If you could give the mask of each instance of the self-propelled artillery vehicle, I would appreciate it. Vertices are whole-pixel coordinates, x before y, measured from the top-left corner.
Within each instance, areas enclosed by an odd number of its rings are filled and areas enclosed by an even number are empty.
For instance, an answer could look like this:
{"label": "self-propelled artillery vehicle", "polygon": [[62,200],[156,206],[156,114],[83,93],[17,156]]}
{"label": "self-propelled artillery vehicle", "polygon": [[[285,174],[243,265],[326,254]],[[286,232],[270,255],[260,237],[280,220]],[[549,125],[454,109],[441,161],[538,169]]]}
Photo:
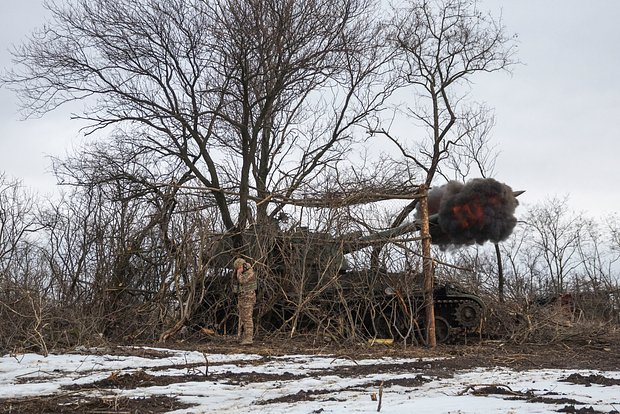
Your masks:
{"label": "self-propelled artillery vehicle", "polygon": [[[417,219],[394,228],[363,235],[354,233],[335,235],[328,232],[299,227],[287,230],[255,226],[243,234],[246,250],[260,279],[257,306],[257,326],[264,331],[289,330],[293,332],[303,331],[332,337],[358,335],[374,338],[412,339],[423,337],[425,304],[421,276],[417,269],[388,270],[380,265],[371,265],[364,268],[350,264],[359,262],[354,257],[377,247],[414,239],[421,226]],[[493,180],[474,181],[473,185],[440,187],[442,194],[429,194],[430,232],[434,243],[447,246],[500,241],[510,234],[516,222],[514,215],[517,194],[508,187]],[[480,297],[453,284],[437,282],[433,291],[437,342],[445,342],[459,333],[473,332],[481,327],[485,306]],[[222,331],[234,331],[234,310],[231,277],[225,276],[217,288],[206,291],[205,306],[213,316],[202,322]],[[215,245],[212,255],[215,267],[226,268],[232,260],[233,242],[224,234],[221,241]]]}

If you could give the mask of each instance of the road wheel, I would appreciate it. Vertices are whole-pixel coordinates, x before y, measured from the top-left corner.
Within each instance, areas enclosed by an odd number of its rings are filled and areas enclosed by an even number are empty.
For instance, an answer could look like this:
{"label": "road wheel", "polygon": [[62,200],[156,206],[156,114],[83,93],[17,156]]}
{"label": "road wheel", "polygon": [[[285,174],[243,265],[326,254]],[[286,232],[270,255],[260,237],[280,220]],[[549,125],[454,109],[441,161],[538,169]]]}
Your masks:
{"label": "road wheel", "polygon": [[466,301],[459,304],[456,309],[454,314],[455,318],[459,325],[459,327],[468,328],[474,328],[479,326],[482,316],[482,309],[480,305],[472,301]]}
{"label": "road wheel", "polygon": [[440,316],[435,316],[435,334],[437,343],[444,343],[448,341],[451,335],[451,329],[450,325],[446,319]]}

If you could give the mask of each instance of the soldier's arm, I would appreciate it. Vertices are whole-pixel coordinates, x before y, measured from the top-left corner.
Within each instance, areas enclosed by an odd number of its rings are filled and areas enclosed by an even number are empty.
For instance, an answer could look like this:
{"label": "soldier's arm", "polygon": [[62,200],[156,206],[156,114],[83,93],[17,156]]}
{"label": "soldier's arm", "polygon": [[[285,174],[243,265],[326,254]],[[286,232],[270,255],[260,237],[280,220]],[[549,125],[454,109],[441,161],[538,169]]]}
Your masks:
{"label": "soldier's arm", "polygon": [[239,268],[238,279],[240,284],[245,284],[251,281],[251,280],[253,276],[253,270],[250,268],[246,269],[242,268],[240,270]]}

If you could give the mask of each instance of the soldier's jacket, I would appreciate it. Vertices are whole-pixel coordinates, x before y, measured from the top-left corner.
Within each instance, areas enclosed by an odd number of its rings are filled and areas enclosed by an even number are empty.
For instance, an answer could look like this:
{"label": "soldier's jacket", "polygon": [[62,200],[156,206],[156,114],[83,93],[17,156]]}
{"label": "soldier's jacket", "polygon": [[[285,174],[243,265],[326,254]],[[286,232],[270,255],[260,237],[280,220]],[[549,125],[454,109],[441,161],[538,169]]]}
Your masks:
{"label": "soldier's jacket", "polygon": [[255,275],[251,266],[246,263],[241,274],[238,274],[238,280],[239,284],[238,289],[238,293],[243,293],[254,292],[257,288],[257,281]]}

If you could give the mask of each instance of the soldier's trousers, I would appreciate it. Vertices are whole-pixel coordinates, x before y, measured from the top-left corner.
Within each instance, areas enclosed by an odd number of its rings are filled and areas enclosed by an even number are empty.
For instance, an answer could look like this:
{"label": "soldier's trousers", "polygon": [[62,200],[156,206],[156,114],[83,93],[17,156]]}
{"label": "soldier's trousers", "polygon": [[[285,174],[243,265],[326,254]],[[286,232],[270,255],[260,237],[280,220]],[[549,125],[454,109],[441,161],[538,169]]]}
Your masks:
{"label": "soldier's trousers", "polygon": [[238,332],[238,336],[243,336],[243,339],[253,339],[253,309],[256,302],[256,293],[252,291],[250,292],[240,292],[238,298],[238,311],[239,317]]}

